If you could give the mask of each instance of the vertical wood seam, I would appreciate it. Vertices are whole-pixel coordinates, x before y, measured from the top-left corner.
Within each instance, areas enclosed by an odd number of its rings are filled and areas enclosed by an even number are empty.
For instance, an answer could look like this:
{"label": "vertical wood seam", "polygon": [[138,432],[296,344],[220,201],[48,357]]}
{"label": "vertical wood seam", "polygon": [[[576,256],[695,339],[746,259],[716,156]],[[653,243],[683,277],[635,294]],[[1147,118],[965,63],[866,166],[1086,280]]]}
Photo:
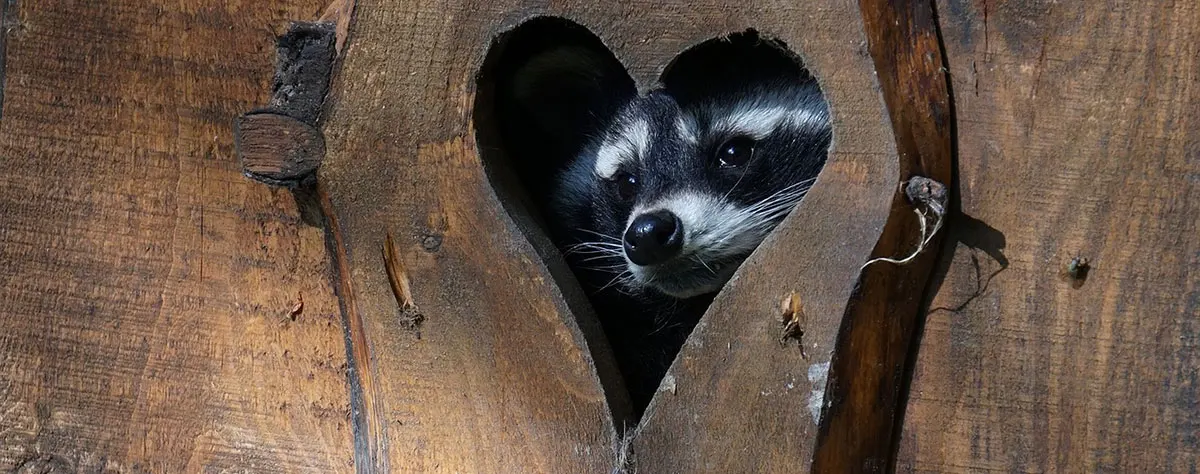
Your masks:
{"label": "vertical wood seam", "polygon": [[331,200],[326,190],[318,184],[316,193],[326,227],[327,244],[334,268],[333,285],[341,310],[347,356],[347,379],[350,401],[355,471],[361,474],[389,472],[388,447],[383,401],[379,393],[379,384],[375,382],[376,369],[362,317],[357,307],[348,265],[348,254]]}

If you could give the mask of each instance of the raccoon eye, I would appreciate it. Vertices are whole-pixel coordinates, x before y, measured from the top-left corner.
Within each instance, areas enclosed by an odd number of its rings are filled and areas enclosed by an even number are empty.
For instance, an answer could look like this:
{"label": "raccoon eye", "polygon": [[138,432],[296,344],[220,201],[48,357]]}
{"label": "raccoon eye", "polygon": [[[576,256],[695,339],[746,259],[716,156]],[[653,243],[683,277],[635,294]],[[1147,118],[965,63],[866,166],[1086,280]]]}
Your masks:
{"label": "raccoon eye", "polygon": [[638,181],[637,177],[630,173],[621,171],[617,173],[613,178],[613,182],[616,187],[618,195],[622,200],[627,201],[633,198],[637,191],[638,185]]}
{"label": "raccoon eye", "polygon": [[718,150],[716,157],[721,167],[736,167],[744,165],[752,158],[754,151],[755,141],[748,137],[740,136],[731,139],[722,144]]}

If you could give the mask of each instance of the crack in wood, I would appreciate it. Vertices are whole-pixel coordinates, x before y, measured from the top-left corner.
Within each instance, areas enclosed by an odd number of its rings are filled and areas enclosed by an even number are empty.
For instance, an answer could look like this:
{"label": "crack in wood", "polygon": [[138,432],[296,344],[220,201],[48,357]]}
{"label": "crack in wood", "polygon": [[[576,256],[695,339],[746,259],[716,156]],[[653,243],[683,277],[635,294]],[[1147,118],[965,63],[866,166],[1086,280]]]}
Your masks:
{"label": "crack in wood", "polygon": [[383,401],[378,384],[375,379],[376,373],[363,319],[358,309],[352,284],[347,252],[338,221],[327,192],[318,185],[316,192],[325,221],[328,243],[335,270],[334,288],[341,306],[347,353],[347,379],[350,391],[354,445],[354,459],[356,472],[362,474],[380,472],[389,472],[387,441],[383,411]]}

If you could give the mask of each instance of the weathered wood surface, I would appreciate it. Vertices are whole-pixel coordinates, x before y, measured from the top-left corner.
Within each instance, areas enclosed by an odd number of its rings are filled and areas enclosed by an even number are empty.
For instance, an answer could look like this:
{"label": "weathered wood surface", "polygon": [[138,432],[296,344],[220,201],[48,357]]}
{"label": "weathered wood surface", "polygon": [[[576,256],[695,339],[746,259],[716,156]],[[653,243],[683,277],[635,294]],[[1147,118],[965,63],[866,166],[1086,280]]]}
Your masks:
{"label": "weathered wood surface", "polygon": [[[717,298],[681,352],[633,439],[633,466],[639,472],[805,472],[809,468],[818,436],[818,414],[824,408],[827,372],[849,298],[858,280],[860,266],[870,257],[885,224],[902,177],[891,128],[876,79],[858,6],[849,2],[754,2],[739,10],[724,2],[702,2],[683,14],[682,26],[656,26],[671,20],[654,17],[644,31],[683,31],[676,46],[647,45],[624,54],[630,63],[651,65],[670,60],[676,51],[711,36],[752,26],[785,42],[802,57],[822,85],[833,115],[834,137],[828,161],[812,191],[742,267]],[[803,348],[779,343],[781,302],[795,294],[802,309]]]}
{"label": "weathered wood surface", "polygon": [[322,230],[302,224],[291,195],[244,179],[234,157],[229,127],[232,117],[267,101],[273,66],[272,40],[289,19],[314,17],[325,2],[287,0],[280,2],[6,2],[4,102],[0,128],[0,441],[0,472],[345,472],[352,469],[343,334],[330,279]]}
{"label": "weathered wood surface", "polygon": [[952,110],[933,6],[926,0],[860,0],[859,4],[874,63],[888,110],[899,156],[899,173],[905,183],[893,198],[890,216],[874,250],[871,262],[862,272],[859,283],[845,311],[829,373],[820,431],[811,471],[819,473],[890,473],[908,380],[905,374],[916,345],[924,291],[938,257],[946,223],[947,190],[952,183]]}
{"label": "weathered wood surface", "polygon": [[[834,158],[814,192],[722,295],[686,350],[628,451],[638,472],[804,471],[816,434],[808,402],[825,384],[809,381],[809,368],[827,360],[857,267],[872,249],[901,176],[856,7],[762,2],[721,7],[712,1],[684,4],[558,2],[534,11],[514,3],[394,2],[361,5],[335,95],[324,203],[344,239],[333,239],[331,266],[321,230],[303,224],[291,196],[241,178],[229,134],[230,118],[267,102],[272,66],[272,27],[317,15],[325,5],[294,0],[268,5],[4,2],[3,112],[0,127],[0,472],[346,471],[379,468],[416,472],[608,472],[624,409],[598,332],[572,283],[554,286],[566,273],[526,217],[499,206],[511,190],[491,190],[473,142],[474,77],[492,36],[536,12],[564,14],[599,33],[645,87],[678,52],[715,35],[753,26],[790,43],[823,80],[838,121]],[[1200,231],[1200,141],[1197,137],[1200,9],[1194,2],[944,0],[937,4],[954,89],[961,216],[951,225],[918,359],[896,465],[900,472],[1188,472],[1197,468],[1200,403],[1195,375],[1200,364]],[[383,262],[388,233],[424,322],[414,329],[397,302]],[[780,301],[795,290],[806,315],[805,352],[778,344]],[[1077,254],[1093,266],[1082,286],[1061,279],[1064,266]],[[346,386],[341,312],[350,324],[355,386]],[[357,454],[351,438],[351,397],[360,410]],[[343,306],[339,309],[329,277],[339,275]]]}
{"label": "weathered wood surface", "polygon": [[[962,217],[949,229],[944,283],[933,298],[916,367],[898,465],[900,472],[1194,472],[1200,468],[1200,233],[1200,8],[1197,2],[948,0],[937,2],[956,104]],[[1091,260],[1089,276],[1077,290],[1059,276],[1076,254]]]}
{"label": "weathered wood surface", "polygon": [[[589,27],[617,54],[643,89],[650,87],[675,55],[704,41],[751,27],[783,40],[803,56],[822,81],[835,111],[836,135],[831,161],[806,201],[754,257],[717,302],[674,368],[669,386],[652,405],[628,452],[638,472],[725,472],[806,469],[817,429],[809,400],[819,407],[825,381],[819,367],[828,362],[847,299],[884,223],[900,179],[892,138],[855,4],[836,2],[799,5],[779,1],[732,5],[717,0],[684,4],[572,2],[535,8],[510,1],[484,4],[445,1],[432,3],[359,3],[325,130],[329,153],[318,175],[341,243],[339,254],[352,321],[360,320],[369,350],[357,356],[368,435],[364,467],[419,471],[513,472],[602,472],[614,466],[614,446],[624,412],[621,395],[596,325],[557,254],[517,204],[507,213],[500,200],[517,198],[501,170],[490,173],[499,183],[494,192],[477,151],[474,116],[475,77],[493,36],[537,14],[560,15]],[[419,337],[405,326],[381,257],[388,235],[393,235],[416,302],[425,318]],[[781,299],[798,292],[810,317],[803,350],[779,345]]]}

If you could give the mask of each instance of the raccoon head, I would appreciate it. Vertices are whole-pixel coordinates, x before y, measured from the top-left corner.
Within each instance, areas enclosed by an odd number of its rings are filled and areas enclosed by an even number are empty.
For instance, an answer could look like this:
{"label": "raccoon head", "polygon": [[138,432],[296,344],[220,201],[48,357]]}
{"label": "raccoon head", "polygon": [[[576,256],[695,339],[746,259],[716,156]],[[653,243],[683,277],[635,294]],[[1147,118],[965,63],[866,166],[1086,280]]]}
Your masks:
{"label": "raccoon head", "polygon": [[[806,194],[822,167],[831,136],[827,110],[813,84],[771,81],[681,104],[667,89],[631,100],[601,136],[585,149],[560,178],[553,215],[578,225],[580,248],[622,260],[608,269],[614,270],[614,282],[632,290],[652,289],[681,299],[719,290],[748,255]],[[587,222],[578,216],[591,216]]]}
{"label": "raccoon head", "polygon": [[[709,48],[703,56],[688,58],[685,52],[663,75],[661,87],[641,96],[630,86],[605,89],[604,84],[632,84],[622,68],[601,69],[595,65],[616,63],[611,56],[593,58],[585,48],[532,62],[537,71],[518,76],[517,84],[545,83],[545,77],[588,79],[569,87],[571,100],[536,101],[539,88],[522,87],[532,119],[526,125],[533,131],[590,122],[593,129],[566,131],[543,135],[547,149],[569,150],[547,193],[546,218],[554,236],[577,269],[594,274],[601,288],[613,287],[628,293],[659,293],[682,299],[718,291],[731,277],[741,263],[806,194],[824,164],[831,137],[829,113],[816,81],[785,49],[754,37]],[[537,147],[537,138],[525,141],[528,147]]]}

